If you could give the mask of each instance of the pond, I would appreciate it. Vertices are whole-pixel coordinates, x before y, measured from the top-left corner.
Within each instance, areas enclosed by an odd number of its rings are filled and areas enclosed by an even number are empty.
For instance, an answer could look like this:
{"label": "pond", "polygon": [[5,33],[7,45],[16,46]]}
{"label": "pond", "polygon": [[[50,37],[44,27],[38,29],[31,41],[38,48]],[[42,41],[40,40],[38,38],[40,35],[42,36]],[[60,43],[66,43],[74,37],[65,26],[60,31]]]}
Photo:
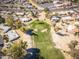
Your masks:
{"label": "pond", "polygon": [[33,34],[33,29],[30,29],[26,31],[26,34],[31,35]]}

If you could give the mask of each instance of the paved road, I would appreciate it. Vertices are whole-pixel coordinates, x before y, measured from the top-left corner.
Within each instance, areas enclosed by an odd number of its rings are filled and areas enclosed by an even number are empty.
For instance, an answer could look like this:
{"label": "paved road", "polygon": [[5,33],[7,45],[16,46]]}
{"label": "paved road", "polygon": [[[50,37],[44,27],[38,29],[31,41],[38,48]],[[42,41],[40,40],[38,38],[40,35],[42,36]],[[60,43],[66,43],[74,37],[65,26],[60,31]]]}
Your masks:
{"label": "paved road", "polygon": [[[13,12],[14,11],[23,11],[21,9],[13,8],[9,8],[3,7],[5,8],[1,7],[0,6],[0,11],[9,11]],[[78,8],[79,7],[72,7],[74,8],[70,8],[60,9],[55,9],[49,10],[54,12],[57,11],[61,11],[66,10],[70,10]],[[33,9],[32,9],[30,10],[35,10]],[[28,8],[27,10],[29,10]]]}
{"label": "paved road", "polygon": [[33,0],[29,0],[30,3],[34,6],[41,10],[44,10],[44,8],[42,7]]}

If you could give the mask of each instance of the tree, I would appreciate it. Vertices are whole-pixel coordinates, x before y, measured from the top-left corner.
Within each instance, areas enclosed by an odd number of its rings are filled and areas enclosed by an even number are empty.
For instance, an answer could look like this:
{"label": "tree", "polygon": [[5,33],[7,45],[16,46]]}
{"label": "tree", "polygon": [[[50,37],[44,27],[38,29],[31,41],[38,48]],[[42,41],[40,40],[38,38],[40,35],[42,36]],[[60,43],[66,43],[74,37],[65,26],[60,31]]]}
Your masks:
{"label": "tree", "polygon": [[79,3],[79,0],[71,0],[71,2]]}
{"label": "tree", "polygon": [[4,39],[7,43],[9,40],[8,38],[7,35],[3,35],[3,41]]}
{"label": "tree", "polygon": [[35,15],[34,12],[30,10],[31,15],[34,17],[36,17],[37,12]]}
{"label": "tree", "polygon": [[15,26],[17,29],[21,27],[22,25],[20,20],[16,20],[18,21],[15,21]]}
{"label": "tree", "polygon": [[47,8],[44,9],[45,15],[46,18],[50,18],[50,16],[49,9]]}
{"label": "tree", "polygon": [[53,2],[51,1],[53,0],[48,0],[49,3]]}
{"label": "tree", "polygon": [[46,8],[45,7],[44,12],[48,12],[49,10],[50,9]]}
{"label": "tree", "polygon": [[72,50],[74,50],[75,46],[79,43],[75,40],[73,41],[71,41],[69,45],[69,48]]}
{"label": "tree", "polygon": [[25,56],[27,54],[26,49],[27,45],[26,44],[28,43],[21,41],[18,42],[20,43],[13,43],[11,46],[11,47],[3,49],[2,51],[4,54],[9,56],[13,58],[11,59],[22,59],[24,55]]}
{"label": "tree", "polygon": [[77,58],[79,55],[79,49],[74,48],[77,46],[78,42],[74,40],[75,41],[71,41],[69,45],[70,51],[65,51],[73,57],[73,59],[77,59]]}
{"label": "tree", "polygon": [[19,29],[23,32],[27,31],[25,30],[27,29],[23,26]]}
{"label": "tree", "polygon": [[14,23],[13,18],[12,16],[9,16],[6,20],[7,25],[9,26],[13,26]]}
{"label": "tree", "polygon": [[3,23],[5,23],[5,19],[0,16],[0,24]]}
{"label": "tree", "polygon": [[77,32],[76,31],[75,36],[78,36],[79,38],[79,32]]}

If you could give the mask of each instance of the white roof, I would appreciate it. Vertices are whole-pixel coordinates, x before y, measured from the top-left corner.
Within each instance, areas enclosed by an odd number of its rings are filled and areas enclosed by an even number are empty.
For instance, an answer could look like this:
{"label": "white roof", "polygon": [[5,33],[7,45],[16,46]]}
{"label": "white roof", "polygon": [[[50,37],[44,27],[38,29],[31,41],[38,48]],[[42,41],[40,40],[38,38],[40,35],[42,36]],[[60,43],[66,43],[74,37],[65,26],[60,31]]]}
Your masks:
{"label": "white roof", "polygon": [[72,10],[70,10],[67,12],[74,13],[74,11]]}
{"label": "white roof", "polygon": [[71,13],[75,13],[74,12],[73,10],[68,10],[64,11],[60,11],[57,13],[61,14],[65,14],[69,12]]}
{"label": "white roof", "polygon": [[10,42],[11,41],[12,41],[18,38],[19,36],[16,31],[12,30],[8,31],[7,34]]}
{"label": "white roof", "polygon": [[71,20],[73,18],[70,16],[65,16],[61,18],[64,20]]}
{"label": "white roof", "polygon": [[54,0],[53,3],[55,4],[60,1],[57,0]]}
{"label": "white roof", "polygon": [[58,7],[63,5],[61,4],[55,4],[54,6]]}
{"label": "white roof", "polygon": [[76,28],[74,25],[69,25],[67,28],[68,32],[69,32]]}
{"label": "white roof", "polygon": [[53,16],[52,19],[54,20],[55,19],[59,20],[59,17]]}
{"label": "white roof", "polygon": [[0,24],[0,29],[1,29],[5,32],[6,32],[12,27],[7,26],[3,25],[5,24]]}
{"label": "white roof", "polygon": [[24,15],[24,12],[16,12],[17,15]]}
{"label": "white roof", "polygon": [[2,56],[1,59],[13,59],[11,57],[7,56]]}
{"label": "white roof", "polygon": [[30,20],[30,18],[20,18],[20,21],[25,22]]}
{"label": "white roof", "polygon": [[75,22],[75,25],[79,25],[79,22]]}

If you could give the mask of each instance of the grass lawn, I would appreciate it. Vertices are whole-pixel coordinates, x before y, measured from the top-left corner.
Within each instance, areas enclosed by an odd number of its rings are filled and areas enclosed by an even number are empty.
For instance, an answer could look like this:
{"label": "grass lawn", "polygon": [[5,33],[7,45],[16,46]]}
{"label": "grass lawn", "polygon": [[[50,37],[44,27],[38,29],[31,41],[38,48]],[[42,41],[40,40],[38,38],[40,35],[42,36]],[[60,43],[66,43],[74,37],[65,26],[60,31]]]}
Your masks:
{"label": "grass lawn", "polygon": [[[37,29],[39,31],[35,32],[37,33],[37,36],[34,35],[33,38],[35,42],[37,49],[38,47],[41,51],[41,55],[45,58],[43,59],[64,59],[64,57],[60,51],[58,49],[54,48],[54,43],[52,43],[50,39],[51,39],[50,30],[49,25],[47,23],[43,22],[36,21],[32,23],[31,24],[33,29]],[[44,32],[40,32],[45,29],[46,29],[48,30]]]}

